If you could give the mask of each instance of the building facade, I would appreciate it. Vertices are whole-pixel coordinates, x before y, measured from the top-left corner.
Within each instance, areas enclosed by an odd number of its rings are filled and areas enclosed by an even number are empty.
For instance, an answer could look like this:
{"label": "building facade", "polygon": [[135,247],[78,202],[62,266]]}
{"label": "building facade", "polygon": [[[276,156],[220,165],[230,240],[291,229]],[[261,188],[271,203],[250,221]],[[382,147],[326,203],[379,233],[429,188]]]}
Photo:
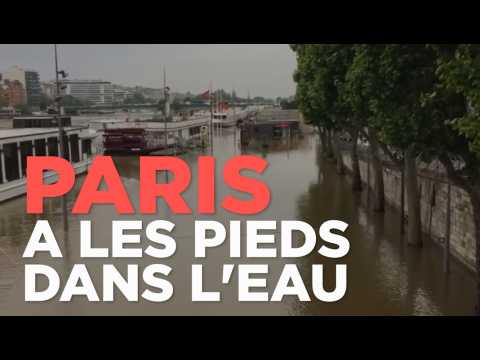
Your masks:
{"label": "building facade", "polygon": [[34,107],[39,107],[41,99],[41,91],[40,78],[38,72],[34,71],[27,70],[25,73],[25,81],[26,85],[25,85],[27,105]]}
{"label": "building facade", "polygon": [[62,82],[66,86],[64,94],[69,95],[78,99],[86,101],[93,105],[111,105],[114,101],[114,92],[112,84],[109,82],[97,80],[67,80]]}
{"label": "building facade", "polygon": [[18,66],[13,66],[4,72],[2,76],[4,84],[8,81],[11,84],[15,84],[15,92],[19,88],[16,82],[20,83],[23,89],[24,95],[23,97],[26,104],[32,107],[39,107],[41,98],[41,93],[40,78],[38,72],[31,70],[25,70]]}
{"label": "building facade", "polygon": [[116,104],[122,103],[129,98],[133,97],[133,93],[127,90],[125,90],[121,88],[115,88],[113,91],[113,99],[114,103],[118,103]]}
{"label": "building facade", "polygon": [[4,80],[3,83],[1,92],[7,106],[13,108],[19,106],[26,105],[26,92],[22,84],[17,80],[12,81],[8,80]]}
{"label": "building facade", "polygon": [[41,85],[41,89],[43,93],[46,96],[50,99],[55,99],[56,93],[56,87],[54,82],[42,82]]}

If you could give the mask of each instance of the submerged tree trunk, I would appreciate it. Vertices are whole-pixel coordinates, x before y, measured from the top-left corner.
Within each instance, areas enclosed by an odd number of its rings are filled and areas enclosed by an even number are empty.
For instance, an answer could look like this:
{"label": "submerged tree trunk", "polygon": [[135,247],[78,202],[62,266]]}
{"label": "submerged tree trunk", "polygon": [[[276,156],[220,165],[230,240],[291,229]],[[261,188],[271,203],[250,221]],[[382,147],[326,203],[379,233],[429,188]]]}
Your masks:
{"label": "submerged tree trunk", "polygon": [[480,184],[476,176],[470,179],[462,177],[455,169],[452,160],[448,154],[442,154],[439,158],[446,170],[450,181],[455,185],[469,194],[473,212],[473,216],[475,236],[475,259],[476,281],[476,285],[477,289],[476,294],[476,301],[475,314],[480,316]]}
{"label": "submerged tree trunk", "polygon": [[351,150],[352,166],[353,175],[352,178],[352,190],[355,192],[361,192],[363,188],[362,186],[362,182],[359,163],[358,152],[358,144],[359,130],[353,130],[350,132],[352,139],[352,146]]}
{"label": "submerged tree trunk", "polygon": [[335,149],[336,167],[337,172],[340,176],[345,174],[345,170],[342,155],[340,137],[338,132],[334,132],[333,136],[334,136]]}
{"label": "submerged tree trunk", "polygon": [[476,270],[477,296],[475,313],[480,316],[480,187],[478,184],[475,189],[471,192],[470,196],[472,204],[473,210],[473,215],[475,227],[476,251],[476,265],[475,263]]}
{"label": "submerged tree trunk", "polygon": [[375,132],[369,130],[369,141],[370,145],[369,148],[371,155],[373,171],[374,171],[374,211],[379,212],[385,212],[385,195],[384,186],[383,165],[381,160],[380,155],[377,137]]}
{"label": "submerged tree trunk", "polygon": [[418,182],[415,153],[411,146],[405,153],[405,183],[407,203],[408,213],[408,228],[407,232],[409,245],[418,246],[418,247],[422,246],[421,214],[420,209],[420,196],[418,186]]}
{"label": "submerged tree trunk", "polygon": [[332,131],[330,130],[325,130],[326,134],[327,148],[327,158],[332,159],[334,158],[334,154],[332,140]]}
{"label": "submerged tree trunk", "polygon": [[328,147],[326,130],[324,128],[320,127],[319,126],[319,131],[321,142],[321,150],[323,155],[326,156],[328,155]]}
{"label": "submerged tree trunk", "polygon": [[400,187],[400,234],[403,236],[405,233],[405,170],[403,166],[400,170],[401,174]]}

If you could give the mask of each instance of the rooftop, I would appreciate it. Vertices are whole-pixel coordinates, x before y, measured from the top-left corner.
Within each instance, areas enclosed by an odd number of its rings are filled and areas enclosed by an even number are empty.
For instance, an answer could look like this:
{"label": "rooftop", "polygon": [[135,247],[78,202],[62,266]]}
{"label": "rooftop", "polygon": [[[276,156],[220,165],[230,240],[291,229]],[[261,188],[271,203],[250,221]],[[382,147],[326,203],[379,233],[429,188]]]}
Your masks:
{"label": "rooftop", "polygon": [[[53,134],[58,134],[58,128],[22,128],[20,129],[0,129],[0,140],[23,137],[42,135]],[[63,129],[67,132],[78,131],[86,129],[86,127],[66,127]]]}
{"label": "rooftop", "polygon": [[2,71],[5,72],[9,72],[13,70],[20,71],[29,72],[33,72],[37,73],[39,72],[33,69],[26,69],[22,67],[17,65],[12,65],[14,66],[10,66],[7,70]]}
{"label": "rooftop", "polygon": [[111,84],[111,82],[102,80],[92,80],[94,79],[86,80],[75,79],[72,79],[68,80],[62,80],[63,83],[83,83],[102,84]]}
{"label": "rooftop", "polygon": [[[32,119],[49,120],[54,119],[56,115],[26,115],[24,116],[15,116],[14,119]],[[65,118],[69,118],[69,116],[66,116],[62,115],[58,117]]]}

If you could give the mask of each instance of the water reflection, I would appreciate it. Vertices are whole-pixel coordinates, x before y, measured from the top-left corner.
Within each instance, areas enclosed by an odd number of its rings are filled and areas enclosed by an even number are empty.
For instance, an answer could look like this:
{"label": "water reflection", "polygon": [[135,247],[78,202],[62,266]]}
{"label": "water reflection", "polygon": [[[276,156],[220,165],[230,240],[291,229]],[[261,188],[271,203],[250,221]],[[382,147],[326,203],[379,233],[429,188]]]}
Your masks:
{"label": "water reflection", "polygon": [[310,187],[307,193],[300,198],[298,204],[301,218],[314,225],[330,217],[336,217],[350,224],[348,232],[351,243],[351,251],[347,258],[349,269],[349,292],[340,305],[309,304],[308,313],[315,314],[321,313],[334,314],[393,314],[404,315],[472,314],[474,307],[474,286],[472,274],[459,263],[455,263],[455,271],[449,276],[445,276],[442,271],[442,253],[436,245],[428,242],[423,250],[407,247],[398,232],[399,225],[397,212],[389,208],[385,214],[378,214],[367,208],[366,191],[362,196],[352,195],[348,178],[338,177],[332,164],[320,158],[319,167],[318,182]]}
{"label": "water reflection", "polygon": [[[161,201],[160,212],[155,216],[118,216],[111,206],[95,206],[89,216],[69,216],[69,233],[62,234],[61,199],[46,200],[46,212],[40,217],[25,214],[25,198],[20,198],[0,205],[0,314],[48,314],[193,315],[311,315],[341,315],[472,314],[474,306],[474,280],[472,274],[461,265],[453,261],[450,277],[446,277],[442,271],[442,256],[439,247],[429,243],[421,250],[407,247],[398,233],[398,214],[390,208],[384,215],[369,210],[366,190],[362,195],[352,194],[349,178],[336,176],[334,165],[319,156],[317,139],[309,136],[274,142],[267,147],[253,144],[247,148],[240,148],[238,133],[226,129],[215,140],[214,148],[217,161],[217,179],[221,179],[222,165],[234,154],[254,154],[265,157],[270,165],[264,176],[271,187],[273,201],[264,213],[254,217],[233,216],[219,208],[222,197],[232,192],[218,180],[216,185],[217,214],[212,217],[189,215],[173,215]],[[267,279],[271,293],[285,264],[292,261],[279,259],[261,261],[242,258],[233,260],[228,258],[228,243],[208,252],[208,260],[193,259],[193,223],[196,218],[217,220],[228,226],[229,220],[247,220],[251,219],[286,220],[300,219],[307,222],[317,229],[323,221],[331,219],[343,220],[349,224],[348,236],[351,242],[350,254],[344,260],[348,265],[348,290],[344,299],[334,304],[327,304],[316,301],[301,303],[296,298],[288,297],[281,303],[237,303],[236,279],[228,286],[221,286],[221,264],[269,263],[270,273]],[[86,263],[97,290],[101,297],[102,260],[81,259],[79,255],[79,222],[83,219],[92,219],[92,235],[95,247],[111,247],[111,220],[142,219],[144,224],[157,219],[167,219],[177,224],[173,234],[177,242],[177,252],[172,258],[162,262],[174,269],[169,278],[176,288],[174,298],[166,304],[151,303],[141,300],[137,303],[129,303],[119,294],[113,303],[89,303],[81,296],[66,304],[60,304],[58,300],[40,304],[26,304],[23,300],[23,261],[21,256],[36,221],[41,218],[49,220],[62,246],[64,258],[56,261],[41,255],[32,261],[53,266],[61,275],[63,284],[74,263]],[[205,285],[207,289],[222,291],[222,302],[213,304],[191,303],[191,264],[205,264]],[[138,157],[116,157],[115,161],[134,206],[138,209],[139,181]],[[310,281],[312,264],[325,264],[327,287],[334,287],[335,263],[314,255],[296,261],[313,300]],[[123,273],[129,263],[139,263],[140,270],[157,260],[146,257],[140,260],[108,259]],[[193,180],[197,178],[197,156],[204,154],[198,152],[181,155],[192,168]],[[196,181],[185,192],[186,202],[196,210]],[[68,199],[69,210],[81,183],[80,178]]]}

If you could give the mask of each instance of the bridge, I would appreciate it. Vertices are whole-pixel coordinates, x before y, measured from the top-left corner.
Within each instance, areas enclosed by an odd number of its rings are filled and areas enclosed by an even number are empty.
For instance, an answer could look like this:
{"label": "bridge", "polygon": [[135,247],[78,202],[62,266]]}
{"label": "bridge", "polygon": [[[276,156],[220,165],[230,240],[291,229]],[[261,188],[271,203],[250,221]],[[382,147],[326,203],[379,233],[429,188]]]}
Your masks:
{"label": "bridge", "polygon": [[[69,113],[81,111],[89,111],[93,112],[96,111],[100,112],[105,111],[126,110],[143,110],[141,109],[149,110],[153,109],[162,110],[163,106],[156,103],[151,103],[147,104],[124,104],[106,105],[84,106],[64,106],[66,112]],[[181,104],[181,111],[192,111],[209,109],[211,105],[202,103],[193,103],[191,104]],[[234,103],[229,106],[244,107],[251,105],[268,105],[266,104],[262,104]]]}
{"label": "bridge", "polygon": [[[122,110],[126,109],[130,110],[155,109],[160,110],[163,108],[158,104],[120,104],[116,105],[106,105],[84,106],[65,106],[65,112],[90,111],[101,111],[118,110]],[[193,104],[195,105],[182,105],[182,109],[192,109],[190,110],[198,109],[202,109],[209,108],[209,105]]]}

